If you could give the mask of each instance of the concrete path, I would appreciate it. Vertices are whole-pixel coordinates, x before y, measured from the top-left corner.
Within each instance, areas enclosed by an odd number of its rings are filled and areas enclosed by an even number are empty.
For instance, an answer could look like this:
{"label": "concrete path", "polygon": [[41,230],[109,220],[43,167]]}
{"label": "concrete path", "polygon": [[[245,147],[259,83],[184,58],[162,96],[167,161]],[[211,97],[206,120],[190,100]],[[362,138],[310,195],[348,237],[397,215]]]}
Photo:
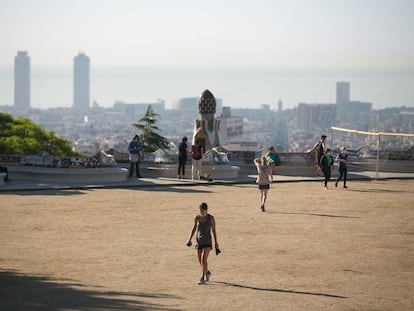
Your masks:
{"label": "concrete path", "polygon": [[[160,177],[158,178],[146,178],[145,175],[142,179],[130,178],[123,182],[101,183],[96,183],[92,184],[88,182],[70,183],[52,181],[48,182],[32,180],[28,179],[20,178],[13,179],[13,176],[10,176],[11,181],[0,186],[0,194],[3,192],[30,191],[37,190],[64,189],[75,189],[123,188],[141,188],[159,186],[187,186],[192,185],[196,186],[202,184],[208,184],[208,181],[194,181],[190,179],[181,179]],[[296,182],[322,182],[323,177],[315,173],[315,176],[291,176],[275,175],[275,183]],[[225,179],[213,180],[213,184],[220,185],[245,184],[253,183],[254,185],[257,175],[240,174],[238,178],[234,179]],[[380,172],[378,176],[378,180],[391,179],[414,179],[414,173],[404,173]],[[348,180],[375,180],[376,176],[375,171],[363,171],[363,172],[348,173]],[[335,173],[331,179],[332,182],[336,177]]]}

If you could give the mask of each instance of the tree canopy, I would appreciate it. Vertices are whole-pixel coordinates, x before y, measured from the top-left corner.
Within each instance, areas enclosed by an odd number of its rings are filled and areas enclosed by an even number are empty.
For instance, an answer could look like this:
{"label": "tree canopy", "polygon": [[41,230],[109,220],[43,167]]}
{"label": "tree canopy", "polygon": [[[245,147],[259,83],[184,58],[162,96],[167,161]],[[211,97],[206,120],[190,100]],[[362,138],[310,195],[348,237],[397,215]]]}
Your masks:
{"label": "tree canopy", "polygon": [[0,154],[11,155],[20,155],[37,154],[43,151],[45,151],[54,156],[67,156],[80,155],[77,153],[72,151],[71,143],[63,139],[56,136],[54,132],[45,130],[42,126],[38,125],[26,118],[21,117],[13,118],[12,114],[0,113]]}
{"label": "tree canopy", "polygon": [[141,135],[140,136],[141,143],[143,144],[143,151],[149,153],[153,152],[159,149],[165,150],[169,148],[169,143],[167,139],[159,134],[158,133],[160,130],[157,125],[159,115],[153,111],[151,104],[149,105],[145,114],[142,118],[138,120],[138,122],[133,124],[139,131]]}

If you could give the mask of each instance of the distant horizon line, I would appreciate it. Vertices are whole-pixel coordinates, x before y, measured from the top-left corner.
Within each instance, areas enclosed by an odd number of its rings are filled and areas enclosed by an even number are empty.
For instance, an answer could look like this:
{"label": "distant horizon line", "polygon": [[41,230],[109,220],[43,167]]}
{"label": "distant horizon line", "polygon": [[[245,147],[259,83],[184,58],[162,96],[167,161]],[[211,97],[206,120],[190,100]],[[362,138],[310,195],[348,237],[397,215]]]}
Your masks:
{"label": "distant horizon line", "polygon": [[[205,71],[238,71],[243,72],[247,71],[252,72],[273,72],[277,71],[284,72],[299,72],[304,73],[319,72],[319,73],[323,72],[330,73],[328,72],[360,73],[364,72],[369,73],[385,72],[414,73],[414,68],[406,67],[401,68],[397,67],[357,67],[310,67],[288,66],[270,66],[266,67],[260,66],[192,66],[150,65],[128,65],[100,64],[94,65],[92,61],[90,66],[91,70],[95,69],[102,70],[143,70],[156,71],[160,70],[167,71],[188,71],[188,72],[200,70]],[[31,64],[31,68],[42,69],[56,69],[73,70],[73,63],[69,63],[67,64]],[[13,69],[15,64],[6,63],[6,64],[2,63],[0,67],[4,68]]]}

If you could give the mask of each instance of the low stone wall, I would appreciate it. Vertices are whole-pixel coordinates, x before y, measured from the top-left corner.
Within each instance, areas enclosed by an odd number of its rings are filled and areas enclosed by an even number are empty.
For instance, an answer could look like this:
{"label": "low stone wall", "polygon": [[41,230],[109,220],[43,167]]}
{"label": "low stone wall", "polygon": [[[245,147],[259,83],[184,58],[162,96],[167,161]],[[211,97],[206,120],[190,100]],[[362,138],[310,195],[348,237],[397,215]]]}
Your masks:
{"label": "low stone wall", "polygon": [[26,166],[9,166],[9,175],[14,177],[12,179],[26,179],[39,181],[75,183],[83,182],[94,183],[117,182],[121,182],[127,179],[128,170],[123,168],[116,167],[94,168],[54,168],[48,167]]}

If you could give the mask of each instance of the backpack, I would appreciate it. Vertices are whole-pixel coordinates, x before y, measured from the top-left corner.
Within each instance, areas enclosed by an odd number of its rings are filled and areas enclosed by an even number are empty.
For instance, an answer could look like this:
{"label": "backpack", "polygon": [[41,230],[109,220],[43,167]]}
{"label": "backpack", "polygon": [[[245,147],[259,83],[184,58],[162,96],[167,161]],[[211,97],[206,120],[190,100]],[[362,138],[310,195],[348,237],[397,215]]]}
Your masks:
{"label": "backpack", "polygon": [[202,155],[201,154],[201,147],[196,145],[193,145],[192,148],[192,158],[197,160],[201,159]]}
{"label": "backpack", "polygon": [[281,165],[281,161],[279,156],[276,154],[275,159],[275,164],[276,166],[280,166]]}

